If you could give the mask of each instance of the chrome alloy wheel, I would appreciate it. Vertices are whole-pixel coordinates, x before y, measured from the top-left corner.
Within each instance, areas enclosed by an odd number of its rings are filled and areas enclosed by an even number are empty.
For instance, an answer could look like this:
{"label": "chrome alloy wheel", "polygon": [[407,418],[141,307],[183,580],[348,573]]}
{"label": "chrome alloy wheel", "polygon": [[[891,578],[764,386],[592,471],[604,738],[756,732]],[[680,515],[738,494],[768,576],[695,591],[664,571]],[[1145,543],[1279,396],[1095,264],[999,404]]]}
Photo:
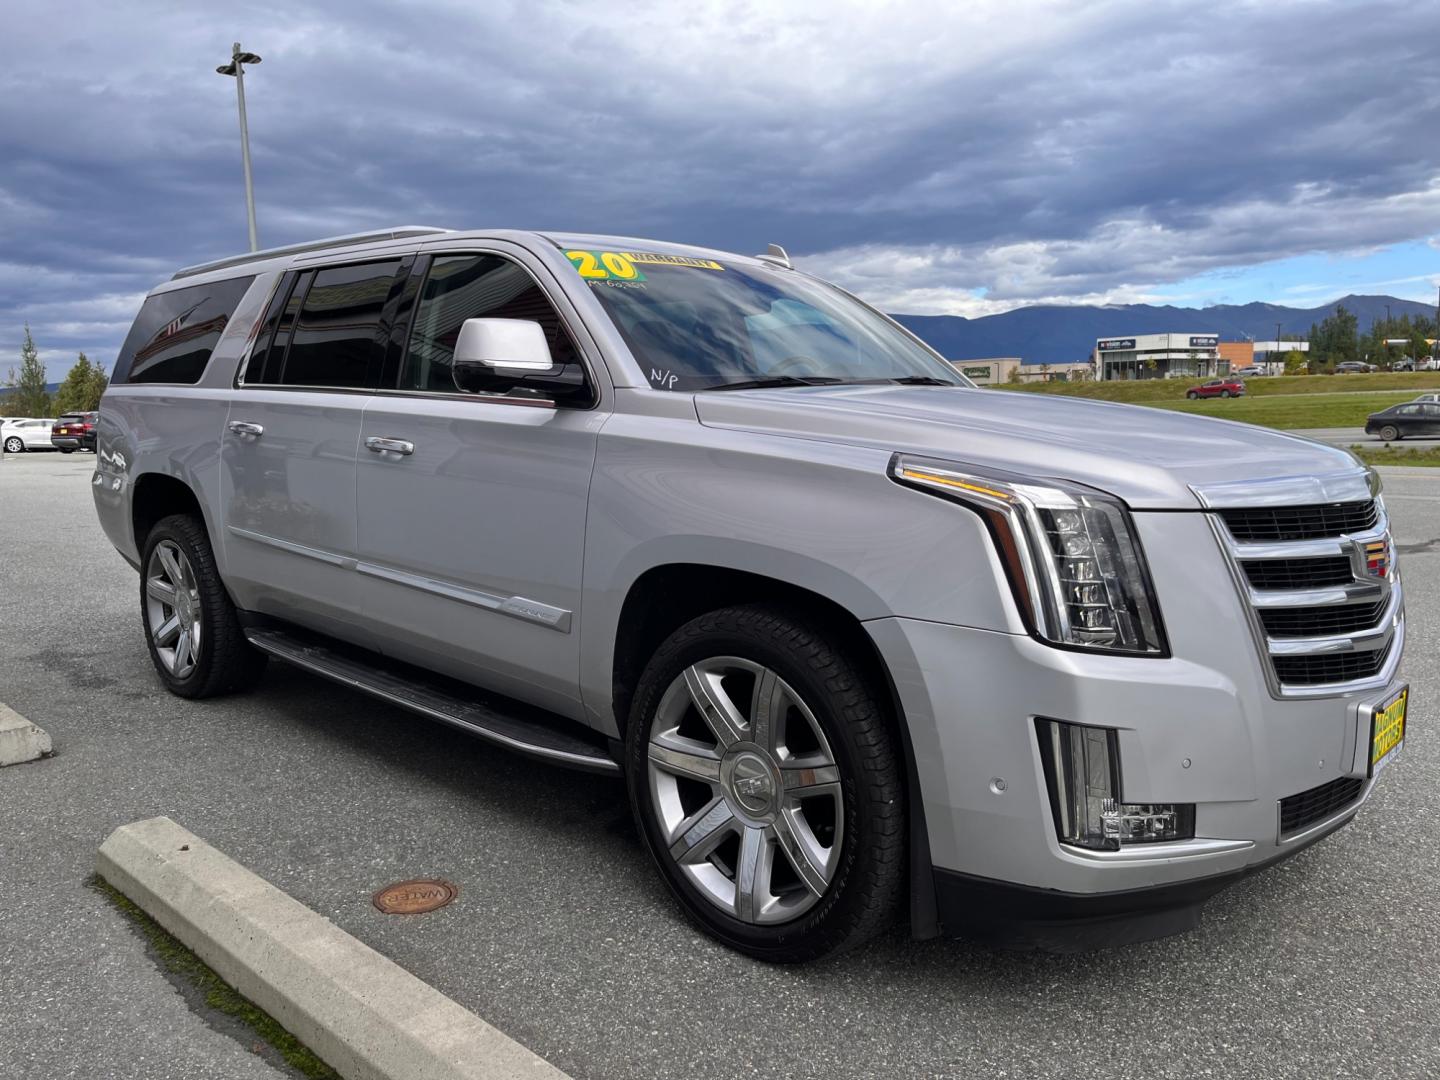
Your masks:
{"label": "chrome alloy wheel", "polygon": [[707,900],[722,911],[751,925],[787,922],[809,911],[828,890],[840,862],[845,814],[838,765],[818,721],[796,692],[771,669],[737,657],[712,657],[686,668],[664,692],[652,723],[648,748],[648,788],[672,860]]}
{"label": "chrome alloy wheel", "polygon": [[11,436],[5,442],[4,447],[7,453],[16,454],[23,452],[25,448],[22,440],[17,436]]}
{"label": "chrome alloy wheel", "polygon": [[178,679],[184,679],[193,672],[199,659],[202,642],[202,610],[195,575],[188,558],[175,542],[167,539],[156,545],[149,558],[146,570],[146,620],[157,654],[168,672]]}

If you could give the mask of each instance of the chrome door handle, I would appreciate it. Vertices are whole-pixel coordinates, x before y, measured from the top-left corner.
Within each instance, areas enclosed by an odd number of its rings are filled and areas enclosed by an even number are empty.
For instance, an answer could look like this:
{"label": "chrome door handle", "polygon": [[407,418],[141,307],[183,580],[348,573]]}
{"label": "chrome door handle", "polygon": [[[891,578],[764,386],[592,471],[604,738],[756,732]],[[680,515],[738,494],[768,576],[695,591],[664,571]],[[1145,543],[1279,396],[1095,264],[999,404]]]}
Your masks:
{"label": "chrome door handle", "polygon": [[255,423],[239,421],[230,421],[227,426],[230,432],[238,435],[258,438],[263,434],[264,430],[263,426]]}
{"label": "chrome door handle", "polygon": [[366,448],[377,453],[384,453],[389,452],[401,455],[409,455],[413,453],[415,448],[413,442],[392,438],[371,436],[364,440]]}

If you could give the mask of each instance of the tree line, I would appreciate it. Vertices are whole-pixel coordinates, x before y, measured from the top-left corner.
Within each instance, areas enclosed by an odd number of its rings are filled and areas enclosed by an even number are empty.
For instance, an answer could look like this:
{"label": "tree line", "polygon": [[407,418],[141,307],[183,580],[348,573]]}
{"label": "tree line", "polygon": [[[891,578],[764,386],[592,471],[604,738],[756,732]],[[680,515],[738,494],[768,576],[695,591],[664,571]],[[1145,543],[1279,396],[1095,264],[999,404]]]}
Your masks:
{"label": "tree line", "polygon": [[4,391],[0,391],[0,415],[43,418],[73,412],[98,410],[100,399],[108,384],[108,376],[102,366],[89,360],[84,352],[80,352],[77,359],[54,394],[49,393],[45,366],[40,357],[27,324],[20,352],[20,364],[18,370],[12,367],[7,374]]}
{"label": "tree line", "polygon": [[[1419,361],[1432,354],[1431,341],[1437,337],[1437,321],[1422,315],[1402,315],[1397,318],[1375,319],[1367,332],[1360,333],[1357,315],[1338,304],[1334,313],[1310,328],[1309,369],[1314,372],[1332,369],[1335,364],[1346,361],[1364,361],[1386,370],[1402,359]],[[1386,345],[1387,340],[1404,339],[1404,344]]]}

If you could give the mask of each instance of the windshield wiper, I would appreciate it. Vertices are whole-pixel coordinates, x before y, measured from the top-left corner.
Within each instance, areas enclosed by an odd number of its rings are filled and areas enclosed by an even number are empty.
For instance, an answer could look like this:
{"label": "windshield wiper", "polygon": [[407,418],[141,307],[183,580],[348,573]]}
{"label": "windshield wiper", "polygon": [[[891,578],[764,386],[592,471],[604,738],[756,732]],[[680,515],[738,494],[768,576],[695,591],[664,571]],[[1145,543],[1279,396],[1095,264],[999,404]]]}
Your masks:
{"label": "windshield wiper", "polygon": [[959,383],[926,375],[914,375],[890,378],[886,381],[894,384],[909,385],[930,385],[959,386]]}
{"label": "windshield wiper", "polygon": [[801,377],[785,375],[778,375],[748,380],[736,381],[703,388],[704,391],[721,391],[766,388],[824,385],[830,385],[846,382],[843,378],[828,376],[809,376]]}

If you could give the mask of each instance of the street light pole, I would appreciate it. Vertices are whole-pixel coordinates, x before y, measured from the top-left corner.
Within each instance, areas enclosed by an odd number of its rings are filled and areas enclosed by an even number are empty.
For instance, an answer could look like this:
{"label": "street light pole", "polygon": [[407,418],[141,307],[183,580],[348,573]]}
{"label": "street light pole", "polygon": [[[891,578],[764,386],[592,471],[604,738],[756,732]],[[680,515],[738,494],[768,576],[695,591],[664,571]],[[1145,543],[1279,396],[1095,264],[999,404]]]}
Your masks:
{"label": "street light pole", "polygon": [[262,61],[259,55],[243,51],[239,42],[234,42],[232,49],[232,59],[230,63],[216,68],[217,73],[236,78],[238,106],[250,250],[258,251],[258,245],[246,108],[243,81],[245,64],[257,64]]}

